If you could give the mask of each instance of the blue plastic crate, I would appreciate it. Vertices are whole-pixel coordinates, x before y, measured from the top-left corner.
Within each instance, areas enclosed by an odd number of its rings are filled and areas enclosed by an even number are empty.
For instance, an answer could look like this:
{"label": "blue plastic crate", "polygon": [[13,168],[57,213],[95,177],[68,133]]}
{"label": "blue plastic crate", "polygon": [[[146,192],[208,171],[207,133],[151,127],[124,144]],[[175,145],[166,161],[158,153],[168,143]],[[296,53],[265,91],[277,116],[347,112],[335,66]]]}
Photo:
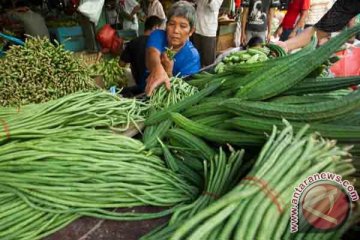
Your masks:
{"label": "blue plastic crate", "polygon": [[83,35],[82,28],[79,26],[74,26],[72,27],[65,27],[53,28],[49,29],[50,33],[52,33],[55,37],[58,42],[64,45],[65,49],[72,51],[81,51],[85,49],[85,39]]}
{"label": "blue plastic crate", "polygon": [[72,37],[65,40],[61,43],[63,44],[65,49],[67,50],[76,52],[77,51],[83,51],[85,48],[85,38],[81,36],[77,37]]}

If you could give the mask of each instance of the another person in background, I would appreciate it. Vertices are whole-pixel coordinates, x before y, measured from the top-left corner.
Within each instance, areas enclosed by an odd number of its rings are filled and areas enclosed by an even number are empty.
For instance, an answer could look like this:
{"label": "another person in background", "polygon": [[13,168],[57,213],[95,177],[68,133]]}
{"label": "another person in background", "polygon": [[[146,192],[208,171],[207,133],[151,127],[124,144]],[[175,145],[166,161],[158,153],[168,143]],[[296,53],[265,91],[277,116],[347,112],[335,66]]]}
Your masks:
{"label": "another person in background", "polygon": [[248,42],[246,46],[246,48],[251,48],[256,47],[254,48],[258,47],[262,47],[265,42],[264,42],[263,38],[262,38],[258,36],[255,36],[251,38]]}
{"label": "another person in background", "polygon": [[131,71],[136,84],[137,85],[129,90],[135,95],[143,93],[146,85],[145,76],[145,72],[146,68],[145,63],[145,59],[146,43],[149,36],[151,32],[159,28],[162,24],[163,20],[156,16],[150,16],[146,19],[145,24],[144,35],[138,37],[127,43],[125,48],[120,57],[120,65],[124,66],[128,63],[130,63]]}
{"label": "another person in background", "polygon": [[15,9],[10,11],[9,13],[10,17],[22,23],[24,27],[25,33],[25,34],[36,37],[44,37],[49,38],[49,32],[44,19],[41,15],[31,10],[27,1],[17,1],[15,5]]}
{"label": "another person in background", "polygon": [[197,20],[196,24],[195,33],[193,37],[193,41],[194,45],[200,53],[200,58],[202,67],[210,65],[215,61],[216,55],[216,36],[218,25],[218,18],[219,10],[223,1],[224,0],[197,0],[196,2],[197,6],[196,11]]}
{"label": "another person in background", "polygon": [[[152,94],[153,90],[162,84],[165,83],[167,89],[170,89],[170,76],[185,76],[197,73],[200,69],[200,58],[197,50],[188,39],[194,33],[195,29],[196,15],[195,8],[189,3],[185,1],[179,1],[172,5],[168,12],[166,31],[162,30],[155,30],[150,36],[147,43],[146,56],[146,64],[149,74],[145,91],[148,96]],[[166,53],[167,48],[175,53],[172,60]]]}
{"label": "another person in background", "polygon": [[312,26],[318,22],[326,13],[331,7],[333,3],[333,0],[310,0],[310,6],[308,14],[308,16],[305,21],[305,28]]}
{"label": "another person in background", "polygon": [[165,29],[166,21],[166,16],[162,5],[159,0],[149,0],[149,4],[147,13],[147,17],[152,16],[156,16],[164,21],[163,22],[162,28]]}
{"label": "another person in background", "polygon": [[135,0],[124,0],[122,8],[123,8],[122,16],[124,17],[123,22],[123,29],[126,30],[134,30],[136,33],[137,36],[138,34],[139,27],[137,14],[141,9],[140,4]]}
{"label": "another person in background", "polygon": [[242,3],[243,9],[241,25],[242,30],[241,35],[241,42],[243,46],[246,46],[248,42],[252,37],[256,36],[261,37],[264,42],[269,42],[271,35],[271,24],[274,13],[274,8],[280,6],[280,0],[244,0]]}
{"label": "another person in background", "polygon": [[307,18],[309,9],[310,7],[310,0],[291,0],[288,5],[288,8],[286,13],[281,24],[279,26],[274,35],[276,37],[280,37],[280,41],[284,41],[290,38],[294,37],[304,29],[305,25],[305,19]]}
{"label": "another person in background", "polygon": [[331,33],[342,30],[350,21],[355,16],[360,13],[360,0],[337,0],[333,5],[329,11],[312,27],[305,29],[302,33],[295,37],[286,41],[281,41],[277,42],[278,45],[284,48],[287,52],[304,46],[308,44],[311,40],[311,38],[316,31],[317,37],[320,45],[324,43],[329,38]]}

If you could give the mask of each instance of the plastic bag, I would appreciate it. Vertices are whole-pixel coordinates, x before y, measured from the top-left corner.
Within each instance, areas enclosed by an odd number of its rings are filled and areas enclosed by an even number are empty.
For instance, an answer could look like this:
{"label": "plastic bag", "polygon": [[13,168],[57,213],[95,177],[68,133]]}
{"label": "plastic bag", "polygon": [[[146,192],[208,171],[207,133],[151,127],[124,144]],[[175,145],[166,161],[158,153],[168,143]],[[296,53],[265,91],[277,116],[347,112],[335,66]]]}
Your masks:
{"label": "plastic bag", "polygon": [[330,71],[337,77],[355,76],[360,75],[360,48],[358,47],[352,47],[350,48],[336,53],[336,55],[340,56],[341,58],[340,60],[330,67]]}
{"label": "plastic bag", "polygon": [[113,40],[116,35],[116,30],[112,28],[109,24],[105,24],[98,32],[96,36],[97,41],[99,42],[102,48],[110,49],[112,48]]}
{"label": "plastic bag", "polygon": [[78,11],[82,13],[84,16],[88,17],[90,21],[97,25],[101,15],[103,6],[104,4],[104,0],[82,0],[78,8]]}
{"label": "plastic bag", "polygon": [[116,34],[113,39],[112,44],[110,51],[112,54],[116,55],[120,55],[121,52],[123,47],[123,39],[119,37]]}

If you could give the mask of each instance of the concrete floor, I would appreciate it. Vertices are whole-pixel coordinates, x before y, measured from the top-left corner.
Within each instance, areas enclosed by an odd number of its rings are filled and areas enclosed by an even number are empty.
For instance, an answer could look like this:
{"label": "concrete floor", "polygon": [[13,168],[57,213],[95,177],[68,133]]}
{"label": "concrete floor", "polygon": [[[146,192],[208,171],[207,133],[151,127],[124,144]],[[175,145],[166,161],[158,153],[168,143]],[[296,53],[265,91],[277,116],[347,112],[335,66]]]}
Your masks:
{"label": "concrete floor", "polygon": [[[45,238],[45,240],[135,240],[139,238],[158,226],[159,226],[166,222],[169,218],[165,217],[157,219],[142,221],[116,221],[92,218],[88,217],[84,217],[77,220],[63,229]],[[135,211],[142,212],[157,212],[163,210],[162,208],[148,207],[137,207]]]}

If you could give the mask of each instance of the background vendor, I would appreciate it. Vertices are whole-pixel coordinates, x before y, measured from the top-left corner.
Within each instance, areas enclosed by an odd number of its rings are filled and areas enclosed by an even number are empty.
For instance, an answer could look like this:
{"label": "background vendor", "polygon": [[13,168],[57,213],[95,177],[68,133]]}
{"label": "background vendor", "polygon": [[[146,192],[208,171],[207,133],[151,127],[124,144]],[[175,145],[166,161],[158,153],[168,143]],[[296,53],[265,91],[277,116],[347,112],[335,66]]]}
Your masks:
{"label": "background vendor", "polygon": [[44,19],[41,15],[35,12],[30,9],[28,1],[17,1],[15,5],[15,9],[10,11],[9,13],[10,17],[17,21],[18,21],[23,25],[25,32],[25,34],[36,37],[45,37],[49,38],[49,32]]}
{"label": "background vendor", "polygon": [[[161,84],[165,83],[167,89],[170,89],[170,82],[169,77],[174,76],[182,77],[196,73],[200,70],[200,59],[198,51],[189,40],[189,37],[195,32],[195,27],[196,13],[194,7],[189,3],[184,1],[180,1],[176,3],[169,9],[167,18],[166,31],[162,30],[154,30],[150,36],[147,43],[146,58],[146,66],[149,73],[146,81],[147,83],[145,91],[148,96],[152,94],[153,90]],[[166,48],[170,49],[175,52],[174,59],[169,58],[166,53]]]}

